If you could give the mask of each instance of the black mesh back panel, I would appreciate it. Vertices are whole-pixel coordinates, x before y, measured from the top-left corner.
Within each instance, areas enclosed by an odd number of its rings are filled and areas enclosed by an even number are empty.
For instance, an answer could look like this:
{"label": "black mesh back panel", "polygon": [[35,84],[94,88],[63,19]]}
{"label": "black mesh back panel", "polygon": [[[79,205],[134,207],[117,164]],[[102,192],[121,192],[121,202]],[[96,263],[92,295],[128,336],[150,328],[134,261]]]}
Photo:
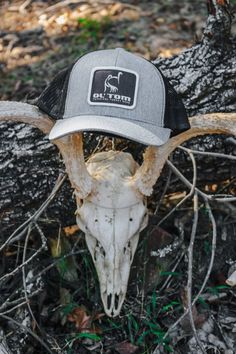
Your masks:
{"label": "black mesh back panel", "polygon": [[55,119],[62,119],[64,113],[67,90],[70,73],[72,69],[74,64],[67,68],[61,71],[56,75],[52,81],[41,94],[36,104],[40,109]]}
{"label": "black mesh back panel", "polygon": [[171,136],[177,135],[178,134],[184,131],[189,129],[190,127],[186,110],[182,101],[180,97],[175,90],[166,77],[161,72],[156,64],[154,64],[155,66],[160,72],[162,76],[164,83],[166,91],[166,100],[164,120],[164,127],[172,130]]}

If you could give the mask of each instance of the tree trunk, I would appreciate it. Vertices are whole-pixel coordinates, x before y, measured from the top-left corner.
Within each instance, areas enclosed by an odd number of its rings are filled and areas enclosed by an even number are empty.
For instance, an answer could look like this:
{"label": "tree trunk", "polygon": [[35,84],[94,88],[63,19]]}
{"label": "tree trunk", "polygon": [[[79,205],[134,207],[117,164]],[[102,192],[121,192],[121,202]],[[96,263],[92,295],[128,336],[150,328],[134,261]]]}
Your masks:
{"label": "tree trunk", "polygon": [[[201,42],[186,50],[178,56],[168,59],[160,59],[156,61],[163,72],[170,80],[183,100],[190,116],[202,113],[235,111],[236,105],[235,75],[236,71],[236,39],[231,37],[230,33],[231,25],[231,16],[227,0],[208,0],[209,15]],[[0,188],[1,192],[0,211],[0,216],[1,237],[5,237],[39,207],[49,194],[60,172],[64,168],[57,149],[39,131],[23,124],[5,123],[0,125]],[[48,208],[44,216],[48,219],[66,225],[75,223],[74,216],[75,204],[69,182],[67,181],[53,202]],[[201,140],[208,148],[209,145],[222,148],[222,139],[202,138],[195,140],[196,144]],[[84,148],[89,153],[93,150],[94,146],[87,141]],[[235,174],[233,168],[228,162],[229,174]],[[229,152],[226,144],[224,152]],[[219,172],[219,176],[223,174]]]}
{"label": "tree trunk", "polygon": [[231,15],[229,5],[227,5],[227,0],[208,0],[208,6],[209,14],[201,42],[181,53],[179,56],[168,59],[159,59],[155,61],[160,67],[166,77],[168,77],[175,88],[182,98],[190,116],[198,114],[216,112],[231,112],[236,110],[236,88],[235,84],[236,72],[236,38],[231,38]]}

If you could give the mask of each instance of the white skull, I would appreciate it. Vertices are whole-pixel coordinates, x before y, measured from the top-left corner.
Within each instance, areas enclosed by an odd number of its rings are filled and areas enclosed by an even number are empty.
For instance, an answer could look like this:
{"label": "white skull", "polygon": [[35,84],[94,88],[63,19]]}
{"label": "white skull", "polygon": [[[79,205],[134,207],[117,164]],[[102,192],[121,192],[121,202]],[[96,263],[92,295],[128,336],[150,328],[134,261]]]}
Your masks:
{"label": "white skull", "polygon": [[96,181],[96,187],[94,192],[90,194],[87,198],[79,202],[77,213],[77,222],[80,228],[84,231],[88,247],[93,259],[97,272],[100,284],[101,296],[106,314],[113,317],[117,316],[120,312],[126,293],[131,264],[133,260],[134,254],[138,243],[140,231],[147,225],[148,217],[145,197],[138,190],[134,188],[130,182],[130,177],[133,176],[138,166],[130,154],[121,152],[110,151],[97,154],[90,158],[87,164],[87,169],[90,174]]}
{"label": "white skull", "polygon": [[[53,141],[57,146],[62,154],[68,176],[77,196],[78,204],[78,223],[85,232],[88,245],[96,266],[101,284],[101,290],[104,306],[108,315],[113,316],[118,315],[125,296],[130,267],[137,244],[139,232],[144,228],[147,223],[145,196],[150,196],[154,186],[168,157],[175,148],[192,137],[208,134],[225,134],[236,135],[236,113],[211,113],[191,118],[191,129],[173,137],[165,144],[161,146],[148,146],[144,153],[142,166],[138,167],[131,155],[117,152],[100,153],[90,159],[88,163],[88,171],[84,159],[82,133],[69,134]],[[1,101],[0,106],[0,121],[10,121],[27,123],[39,128],[44,134],[49,134],[55,122],[47,115],[39,111],[37,107],[25,103]]]}

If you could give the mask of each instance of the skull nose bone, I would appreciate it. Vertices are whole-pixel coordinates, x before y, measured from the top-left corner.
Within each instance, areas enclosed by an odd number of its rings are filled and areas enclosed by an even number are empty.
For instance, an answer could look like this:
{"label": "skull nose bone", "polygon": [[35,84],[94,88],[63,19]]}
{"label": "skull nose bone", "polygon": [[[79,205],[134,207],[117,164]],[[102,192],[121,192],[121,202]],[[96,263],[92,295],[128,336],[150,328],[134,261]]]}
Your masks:
{"label": "skull nose bone", "polygon": [[120,311],[121,305],[122,307],[123,299],[124,295],[115,293],[113,294],[104,294],[106,312],[109,316],[114,317],[118,315]]}

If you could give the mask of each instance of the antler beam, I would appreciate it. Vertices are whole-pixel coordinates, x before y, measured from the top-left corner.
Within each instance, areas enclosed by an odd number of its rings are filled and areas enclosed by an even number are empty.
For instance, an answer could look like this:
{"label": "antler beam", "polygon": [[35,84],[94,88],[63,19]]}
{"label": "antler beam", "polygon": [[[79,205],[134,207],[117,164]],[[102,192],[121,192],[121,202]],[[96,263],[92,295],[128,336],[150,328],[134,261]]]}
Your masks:
{"label": "antler beam", "polygon": [[53,141],[57,146],[62,154],[66,169],[72,186],[75,190],[76,195],[79,199],[83,199],[88,196],[92,190],[96,182],[91,176],[88,172],[84,159],[83,146],[83,140],[82,133],[73,133],[75,134],[68,135],[61,138]]}
{"label": "antler beam", "polygon": [[147,196],[151,195],[154,185],[159,177],[163,167],[168,157],[179,145],[193,137],[209,134],[229,134],[236,135],[236,113],[212,113],[210,114],[201,115],[190,118],[191,129],[170,139],[167,143],[159,147],[149,146],[145,151],[142,165],[131,179],[131,184],[143,194]]}
{"label": "antler beam", "polygon": [[52,128],[55,122],[51,119],[48,115],[41,113],[37,107],[26,103],[6,101],[0,101],[0,121],[9,121],[27,123],[41,130],[44,134],[48,134]]}
{"label": "antler beam", "polygon": [[[87,170],[84,160],[82,138],[82,134],[73,134],[54,141],[54,143],[59,149],[63,157],[63,158],[69,178],[73,188],[75,188],[77,196],[80,198],[86,197],[92,190],[92,179]],[[41,130],[45,134],[49,134],[50,131],[55,123],[55,121],[45,114],[41,113],[37,107],[26,103],[6,101],[0,101],[0,121],[7,121],[27,123]]]}

